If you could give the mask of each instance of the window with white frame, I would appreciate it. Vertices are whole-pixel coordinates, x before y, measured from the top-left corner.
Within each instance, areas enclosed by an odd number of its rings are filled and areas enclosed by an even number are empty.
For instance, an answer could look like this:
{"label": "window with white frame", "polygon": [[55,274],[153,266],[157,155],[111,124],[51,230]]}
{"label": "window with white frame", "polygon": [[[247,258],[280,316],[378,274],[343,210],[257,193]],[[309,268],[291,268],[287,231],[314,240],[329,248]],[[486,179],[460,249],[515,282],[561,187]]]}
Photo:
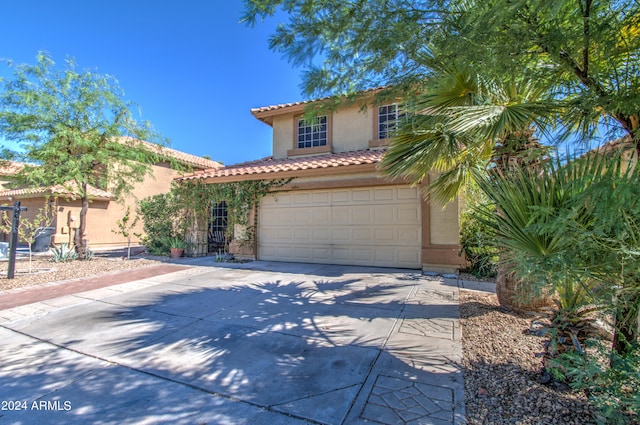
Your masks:
{"label": "window with white frame", "polygon": [[378,107],[378,139],[382,140],[391,137],[393,133],[397,128],[398,119],[402,117],[403,115],[400,110],[398,104],[390,104],[388,105],[383,105]]}
{"label": "window with white frame", "polygon": [[322,146],[326,146],[328,142],[328,135],[327,116],[319,116],[312,120],[308,120],[303,118],[298,119],[297,134],[297,148],[306,148]]}

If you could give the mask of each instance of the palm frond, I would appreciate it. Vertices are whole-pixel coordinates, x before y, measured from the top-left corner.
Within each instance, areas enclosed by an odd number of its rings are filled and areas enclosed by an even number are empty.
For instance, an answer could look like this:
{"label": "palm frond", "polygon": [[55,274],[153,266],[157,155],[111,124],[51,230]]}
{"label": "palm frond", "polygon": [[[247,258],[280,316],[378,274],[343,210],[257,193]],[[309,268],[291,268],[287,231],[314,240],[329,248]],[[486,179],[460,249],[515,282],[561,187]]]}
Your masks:
{"label": "palm frond", "polygon": [[475,177],[465,174],[479,171],[482,164],[486,174],[489,164],[487,158],[494,157],[497,145],[511,134],[531,135],[534,128],[543,131],[555,124],[559,106],[554,102],[544,98],[548,86],[526,78],[496,81],[465,69],[452,68],[435,77],[428,85],[429,91],[415,99],[408,108],[407,122],[395,132],[392,143],[381,165],[384,172],[390,176],[406,178],[413,183],[421,182],[429,172],[442,173],[430,186],[429,192],[440,199],[451,199],[453,193]]}

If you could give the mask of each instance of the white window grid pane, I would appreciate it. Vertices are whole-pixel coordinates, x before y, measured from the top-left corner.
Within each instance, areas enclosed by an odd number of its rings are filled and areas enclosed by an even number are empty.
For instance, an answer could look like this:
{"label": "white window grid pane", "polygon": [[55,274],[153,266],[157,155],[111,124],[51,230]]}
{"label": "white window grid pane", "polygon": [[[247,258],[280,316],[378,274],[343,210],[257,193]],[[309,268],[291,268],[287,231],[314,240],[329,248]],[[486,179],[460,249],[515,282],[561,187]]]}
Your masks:
{"label": "white window grid pane", "polygon": [[298,120],[298,148],[304,148],[320,146],[327,146],[327,117],[325,116],[315,118],[311,123],[302,118]]}
{"label": "white window grid pane", "polygon": [[389,105],[383,105],[378,108],[378,139],[384,139],[388,138],[390,133],[396,128],[396,121],[398,118],[398,104],[391,104]]}

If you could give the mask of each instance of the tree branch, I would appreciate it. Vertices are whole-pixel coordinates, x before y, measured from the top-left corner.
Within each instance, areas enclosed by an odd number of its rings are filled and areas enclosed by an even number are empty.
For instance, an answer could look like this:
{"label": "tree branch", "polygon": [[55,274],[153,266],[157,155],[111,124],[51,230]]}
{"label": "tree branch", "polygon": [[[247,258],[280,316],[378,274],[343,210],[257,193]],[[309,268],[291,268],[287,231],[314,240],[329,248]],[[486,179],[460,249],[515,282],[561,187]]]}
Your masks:
{"label": "tree branch", "polygon": [[584,37],[583,54],[583,64],[582,68],[584,72],[588,77],[589,73],[589,56],[590,34],[590,15],[592,0],[586,0],[586,4],[583,10],[581,3],[581,7],[583,14],[583,33]]}

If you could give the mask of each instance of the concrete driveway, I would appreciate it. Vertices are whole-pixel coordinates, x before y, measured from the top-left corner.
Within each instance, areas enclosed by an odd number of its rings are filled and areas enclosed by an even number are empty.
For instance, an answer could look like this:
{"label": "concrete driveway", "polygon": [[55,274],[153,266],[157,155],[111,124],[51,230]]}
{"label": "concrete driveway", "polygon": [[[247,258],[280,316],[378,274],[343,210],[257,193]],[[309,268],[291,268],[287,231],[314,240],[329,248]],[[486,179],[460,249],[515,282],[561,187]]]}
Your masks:
{"label": "concrete driveway", "polygon": [[414,271],[305,264],[255,262],[242,265],[220,265],[208,258],[192,260],[190,269],[43,301],[0,313],[0,397],[0,423],[31,424],[56,423],[126,424],[131,423],[166,424],[460,424],[464,423],[464,390],[460,368],[461,348],[456,281],[426,277]]}

